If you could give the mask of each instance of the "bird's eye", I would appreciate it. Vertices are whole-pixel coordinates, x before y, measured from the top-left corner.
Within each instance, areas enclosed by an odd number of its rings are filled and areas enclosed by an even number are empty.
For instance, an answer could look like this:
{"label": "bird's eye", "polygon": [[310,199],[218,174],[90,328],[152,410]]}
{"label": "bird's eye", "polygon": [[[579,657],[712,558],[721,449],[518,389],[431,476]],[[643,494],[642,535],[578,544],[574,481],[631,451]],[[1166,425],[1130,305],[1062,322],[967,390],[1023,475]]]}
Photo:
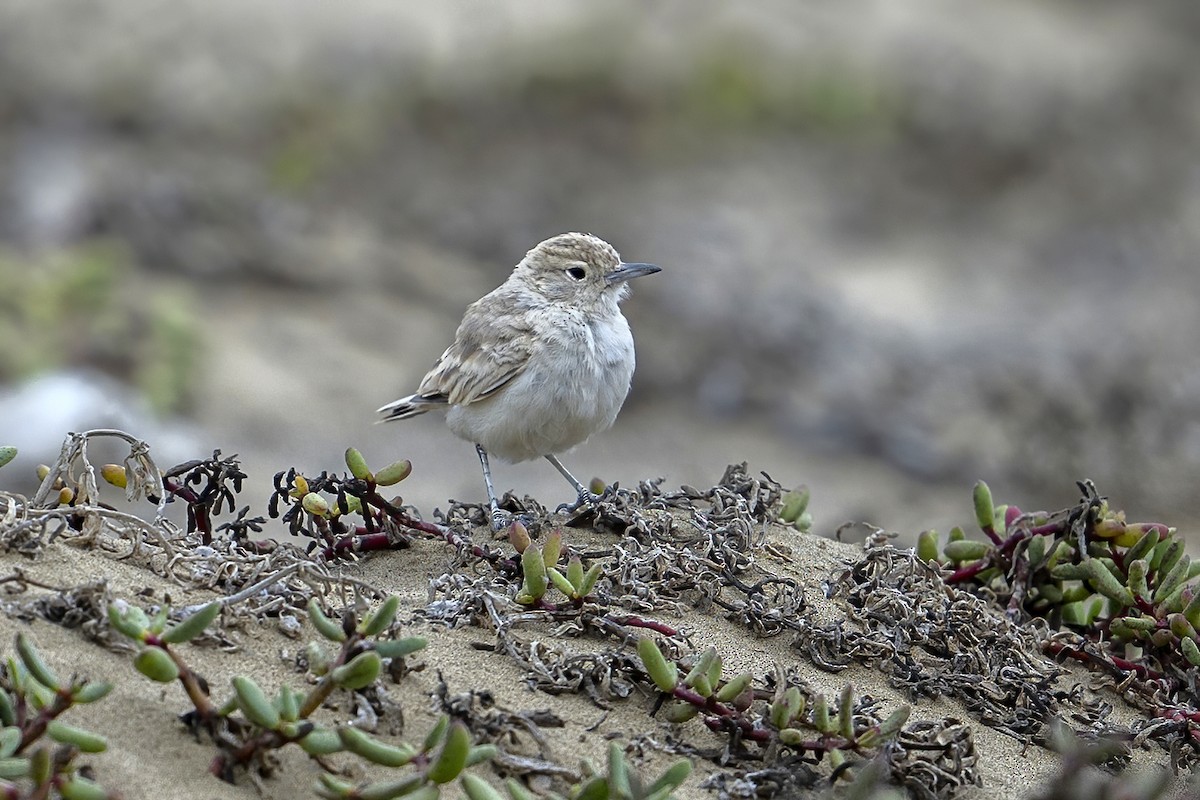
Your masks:
{"label": "bird's eye", "polygon": [[585,269],[578,267],[573,267],[566,270],[566,274],[573,279],[578,281],[584,279],[586,275]]}

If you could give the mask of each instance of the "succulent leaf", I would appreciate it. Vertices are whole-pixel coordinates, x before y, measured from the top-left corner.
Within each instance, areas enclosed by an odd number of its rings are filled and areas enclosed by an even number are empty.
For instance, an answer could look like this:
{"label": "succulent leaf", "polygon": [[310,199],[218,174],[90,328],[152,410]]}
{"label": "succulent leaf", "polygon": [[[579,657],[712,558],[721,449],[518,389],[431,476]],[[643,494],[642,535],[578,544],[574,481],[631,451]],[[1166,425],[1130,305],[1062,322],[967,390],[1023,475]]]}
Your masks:
{"label": "succulent leaf", "polygon": [[349,726],[339,727],[336,733],[345,749],[373,763],[389,767],[399,767],[410,763],[416,754],[415,750],[407,746],[396,746],[385,743],[356,728]]}
{"label": "succulent leaf", "polygon": [[373,648],[382,658],[395,659],[405,657],[426,647],[429,641],[425,638],[418,636],[410,636],[401,639],[380,641],[374,643]]}
{"label": "succulent leaf", "polygon": [[380,655],[375,651],[365,651],[360,653],[348,662],[333,669],[330,674],[334,682],[340,687],[345,689],[356,690],[364,688],[374,682],[379,675],[382,668],[382,661]]}
{"label": "succulent leaf", "polygon": [[700,708],[697,706],[687,702],[679,700],[673,700],[665,706],[663,713],[666,720],[671,723],[676,724],[680,724],[688,721],[694,718],[699,714]]}
{"label": "succulent leaf", "polygon": [[462,776],[461,784],[465,793],[470,800],[504,800],[504,796],[490,784],[482,778],[472,773],[467,773]]}
{"label": "succulent leaf", "polygon": [[814,699],[812,714],[814,727],[823,734],[829,734],[834,732],[835,727],[830,718],[828,703],[824,694],[818,694]]}
{"label": "succulent leaf", "polygon": [[[1187,554],[1181,552],[1174,563],[1159,581],[1154,591],[1153,599],[1156,603],[1164,600],[1184,583],[1187,578],[1191,560]],[[1167,558],[1164,558],[1162,569],[1166,569]]]}
{"label": "succulent leaf", "polygon": [[145,676],[157,682],[168,683],[177,679],[180,673],[178,666],[168,653],[158,647],[145,647],[137,653],[134,659],[134,667]]}
{"label": "succulent leaf", "polygon": [[0,759],[0,780],[5,780],[9,781],[23,778],[29,775],[31,767],[29,758],[25,757],[5,757]]}
{"label": "succulent leaf", "polygon": [[1189,663],[1193,666],[1200,667],[1200,649],[1195,640],[1189,638],[1181,640],[1181,651]]}
{"label": "succulent leaf", "polygon": [[658,646],[651,638],[642,637],[638,639],[637,651],[644,668],[659,689],[664,692],[672,692],[677,685],[678,677],[676,666],[672,663],[668,663]]}
{"label": "succulent leaf", "polygon": [[513,547],[515,552],[522,555],[530,545],[532,541],[527,529],[519,520],[513,520],[508,529],[508,540]]}
{"label": "succulent leaf", "polygon": [[810,492],[807,487],[799,487],[798,489],[788,492],[781,498],[782,505],[780,517],[783,522],[791,524],[796,522],[805,511],[810,501]]}
{"label": "succulent leaf", "polygon": [[784,728],[779,731],[779,738],[780,742],[786,745],[794,747],[803,743],[805,736],[802,730],[795,728]]}
{"label": "succulent leaf", "polygon": [[1145,558],[1159,542],[1160,536],[1157,528],[1153,527],[1143,533],[1135,543],[1126,551],[1125,556],[1126,563],[1131,563],[1136,560]]}
{"label": "succulent leaf", "polygon": [[405,459],[391,463],[378,471],[374,476],[376,484],[382,486],[390,486],[400,482],[407,478],[412,473],[412,464],[410,460]]}
{"label": "succulent leaf", "polygon": [[697,658],[693,666],[685,676],[682,683],[696,689],[696,682],[703,678],[708,689],[708,693],[698,692],[704,696],[708,696],[712,690],[712,682],[707,680],[709,671],[712,665],[719,657],[715,647],[709,645]]}
{"label": "succulent leaf", "polygon": [[548,535],[545,543],[542,549],[543,560],[546,567],[555,566],[560,559],[562,551],[562,544],[563,538],[561,530],[556,530]]}
{"label": "succulent leaf", "polygon": [[492,744],[480,744],[472,746],[468,752],[466,763],[465,767],[470,767],[474,765],[492,760],[498,754],[498,748]]}
{"label": "succulent leaf", "polygon": [[67,724],[56,719],[47,723],[46,732],[49,737],[59,743],[73,746],[86,753],[98,753],[107,750],[107,742],[104,736]]}
{"label": "succulent leaf", "polygon": [[354,796],[356,800],[393,800],[398,797],[406,797],[410,800],[435,800],[439,795],[438,787],[431,785],[422,785],[424,779],[419,775],[412,775],[398,780],[373,783],[357,789]]}
{"label": "succulent leaf", "polygon": [[281,719],[287,722],[294,722],[298,719],[301,700],[299,693],[286,684],[281,687],[275,701],[275,705],[279,712]]}
{"label": "succulent leaf", "polygon": [[1149,570],[1149,563],[1144,559],[1138,559],[1127,563],[1128,584],[1135,597],[1139,597],[1148,599],[1150,596],[1150,592],[1147,582],[1147,577]]}
{"label": "succulent leaf", "polygon": [[986,556],[991,548],[987,543],[974,540],[961,540],[947,543],[943,549],[946,556],[954,562],[973,561],[978,560]]}
{"label": "succulent leaf", "polygon": [[22,739],[22,733],[21,729],[15,726],[6,726],[0,729],[0,758],[9,758],[15,753]]}
{"label": "succulent leaf", "polygon": [[531,598],[535,601],[543,597],[548,587],[548,580],[547,567],[542,554],[536,547],[529,547],[522,555],[522,564],[524,572],[524,580],[520,594]]}
{"label": "succulent leaf", "polygon": [[577,556],[573,556],[569,559],[566,576],[572,586],[578,590],[582,583],[584,571],[581,559]]}
{"label": "succulent leaf", "polygon": [[906,705],[899,708],[886,718],[878,727],[881,736],[886,739],[892,739],[902,730],[911,713],[911,706]]}
{"label": "succulent leaf", "polygon": [[583,576],[578,588],[578,593],[579,597],[588,597],[592,592],[598,580],[602,573],[602,564],[598,562],[592,565]]}
{"label": "succulent leaf", "polygon": [[448,715],[442,715],[435,723],[426,736],[421,747],[420,752],[427,753],[434,749],[439,742],[444,738],[448,729],[450,722]]}
{"label": "succulent leaf", "polygon": [[113,796],[100,785],[76,773],[63,782],[57,789],[63,800],[109,800]]}
{"label": "succulent leaf", "polygon": [[1135,599],[1127,586],[1121,584],[1101,559],[1089,558],[1081,563],[1086,571],[1087,578],[1097,592],[1125,607],[1134,605]]}
{"label": "succulent leaf", "polygon": [[574,599],[578,597],[578,591],[576,587],[567,576],[563,575],[557,568],[552,567],[547,570],[547,576],[552,584],[561,592],[568,597]]}
{"label": "succulent leaf", "polygon": [[981,529],[989,530],[994,528],[995,516],[995,507],[990,489],[984,481],[980,480],[975,485],[973,492],[973,500],[976,518]]}
{"label": "succulent leaf", "polygon": [[668,794],[678,788],[691,775],[692,765],[690,761],[683,759],[677,761],[665,770],[645,791],[647,797],[656,796],[665,790]]}
{"label": "succulent leaf", "polygon": [[213,601],[162,633],[161,639],[168,644],[174,644],[187,642],[198,636],[210,625],[215,621],[220,614],[223,605],[218,601]]}
{"label": "succulent leaf", "polygon": [[16,634],[16,649],[23,664],[33,678],[47,688],[56,690],[60,688],[57,677],[46,663],[29,637],[23,630]]}
{"label": "succulent leaf", "polygon": [[280,725],[281,719],[279,712],[269,700],[261,688],[251,678],[244,676],[236,676],[231,681],[238,702],[238,706],[249,721],[255,725],[268,730],[274,730]]}
{"label": "succulent leaf", "polygon": [[838,729],[841,736],[848,741],[854,741],[853,718],[854,694],[853,685],[848,683],[843,688],[839,698],[838,719]]}
{"label": "succulent leaf", "polygon": [[373,477],[364,457],[360,451],[353,447],[346,448],[344,457],[347,467],[352,475],[359,480],[369,480]]}
{"label": "succulent leaf", "polygon": [[720,687],[715,696],[718,701],[725,702],[732,702],[749,687],[753,679],[753,675],[748,672],[737,675],[728,681]]}
{"label": "succulent leaf", "polygon": [[930,529],[922,531],[918,536],[916,553],[920,559],[927,562],[937,561],[939,558],[939,541],[937,531]]}
{"label": "succulent leaf", "polygon": [[628,764],[626,763],[624,751],[616,742],[610,742],[608,754],[608,781],[610,789],[610,796],[625,797],[633,795],[630,785],[630,777]]}
{"label": "succulent leaf", "polygon": [[318,517],[328,517],[331,512],[331,508],[327,500],[318,493],[311,491],[303,496],[301,503],[303,510],[312,515]]}
{"label": "succulent leaf", "polygon": [[325,729],[315,729],[306,736],[298,741],[299,746],[310,755],[326,755],[341,751],[345,749],[339,736],[336,731]]}
{"label": "succulent leaf", "polygon": [[455,720],[450,726],[440,751],[434,755],[425,774],[427,780],[439,785],[447,783],[458,777],[465,767],[471,744],[470,734],[463,722]]}
{"label": "succulent leaf", "polygon": [[534,795],[522,783],[512,778],[505,779],[505,787],[511,799],[512,800],[535,800]]}
{"label": "succulent leaf", "polygon": [[359,633],[365,637],[376,636],[391,625],[395,618],[400,605],[400,599],[398,595],[389,595],[381,605],[362,620],[358,627]]}
{"label": "succulent leaf", "polygon": [[341,624],[335,622],[325,614],[318,599],[314,597],[308,601],[307,608],[309,619],[320,634],[327,639],[337,642],[345,642],[347,635]]}

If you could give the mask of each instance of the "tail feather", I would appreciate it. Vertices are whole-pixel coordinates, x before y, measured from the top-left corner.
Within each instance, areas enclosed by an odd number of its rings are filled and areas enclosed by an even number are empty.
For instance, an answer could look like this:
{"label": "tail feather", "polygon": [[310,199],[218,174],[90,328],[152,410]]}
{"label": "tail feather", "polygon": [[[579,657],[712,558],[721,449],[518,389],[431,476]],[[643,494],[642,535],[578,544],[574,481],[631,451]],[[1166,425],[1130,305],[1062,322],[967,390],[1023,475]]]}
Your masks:
{"label": "tail feather", "polygon": [[444,396],[410,395],[387,404],[378,409],[377,413],[382,415],[381,422],[405,419],[420,415],[436,407],[446,405],[446,400]]}

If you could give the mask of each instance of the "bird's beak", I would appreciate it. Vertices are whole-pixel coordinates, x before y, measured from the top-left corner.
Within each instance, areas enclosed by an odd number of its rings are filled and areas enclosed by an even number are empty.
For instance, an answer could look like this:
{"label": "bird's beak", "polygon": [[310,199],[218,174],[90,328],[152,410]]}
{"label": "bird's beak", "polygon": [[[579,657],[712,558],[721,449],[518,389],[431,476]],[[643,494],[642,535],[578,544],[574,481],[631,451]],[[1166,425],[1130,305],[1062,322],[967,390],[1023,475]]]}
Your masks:
{"label": "bird's beak", "polygon": [[605,281],[607,285],[613,285],[625,282],[631,279],[660,272],[662,268],[652,264],[642,263],[622,263],[619,269],[605,276]]}

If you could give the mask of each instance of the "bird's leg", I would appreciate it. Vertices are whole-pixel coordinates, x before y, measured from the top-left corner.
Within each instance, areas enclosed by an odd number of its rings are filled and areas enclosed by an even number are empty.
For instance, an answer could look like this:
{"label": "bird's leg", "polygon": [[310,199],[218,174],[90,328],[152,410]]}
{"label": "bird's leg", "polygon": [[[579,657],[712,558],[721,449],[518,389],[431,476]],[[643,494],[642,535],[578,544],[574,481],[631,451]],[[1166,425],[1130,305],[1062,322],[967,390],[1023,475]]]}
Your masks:
{"label": "bird's leg", "polygon": [[486,489],[488,495],[492,530],[498,531],[504,528],[507,521],[505,514],[499,507],[493,484],[487,451],[481,444],[476,444],[476,449],[481,465]]}
{"label": "bird's leg", "polygon": [[604,496],[595,494],[577,480],[572,474],[552,453],[544,456],[575,489],[577,493],[577,501],[573,504],[561,504],[556,511],[571,513],[588,504],[600,499]]}

